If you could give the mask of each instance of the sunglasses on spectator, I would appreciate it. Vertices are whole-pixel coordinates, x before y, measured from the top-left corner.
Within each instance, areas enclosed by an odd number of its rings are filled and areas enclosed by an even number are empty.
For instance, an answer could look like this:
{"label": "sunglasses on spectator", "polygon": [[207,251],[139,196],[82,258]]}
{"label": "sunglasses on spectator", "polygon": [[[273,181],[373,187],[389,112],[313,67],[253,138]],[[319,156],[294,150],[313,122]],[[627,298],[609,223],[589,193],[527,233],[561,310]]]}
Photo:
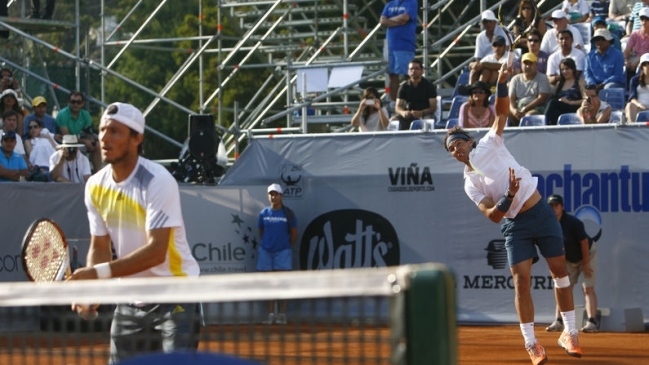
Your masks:
{"label": "sunglasses on spectator", "polygon": [[475,89],[477,90],[472,90],[471,93],[474,94],[485,94],[486,92],[484,90],[480,89]]}
{"label": "sunglasses on spectator", "polygon": [[71,104],[82,104],[83,102],[83,100],[77,99],[72,99],[68,102]]}
{"label": "sunglasses on spectator", "polygon": [[539,39],[534,38],[530,38],[529,37],[528,42],[532,43],[536,43],[540,41]]}
{"label": "sunglasses on spectator", "polygon": [[532,10],[531,7],[523,7],[520,9],[525,10]]}
{"label": "sunglasses on spectator", "polygon": [[36,129],[40,127],[37,125],[29,125],[29,129]]}

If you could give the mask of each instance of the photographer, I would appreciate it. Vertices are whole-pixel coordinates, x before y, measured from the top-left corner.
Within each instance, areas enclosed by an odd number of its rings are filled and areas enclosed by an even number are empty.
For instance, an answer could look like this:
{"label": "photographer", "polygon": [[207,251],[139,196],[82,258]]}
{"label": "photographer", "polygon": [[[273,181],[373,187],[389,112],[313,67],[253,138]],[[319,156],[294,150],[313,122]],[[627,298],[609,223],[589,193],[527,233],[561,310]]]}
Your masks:
{"label": "photographer", "polygon": [[583,124],[608,123],[612,112],[612,107],[607,103],[603,101],[599,98],[597,85],[586,85],[585,90],[585,96],[580,107],[577,112],[579,118]]}
{"label": "photographer", "polygon": [[58,146],[58,151],[52,154],[49,161],[51,179],[55,182],[62,182],[85,183],[91,175],[90,163],[87,157],[80,153],[79,148],[85,145],[79,143],[76,135],[64,135],[62,144]]}
{"label": "photographer", "polygon": [[6,68],[2,68],[0,71],[0,92],[3,92],[8,89],[14,90],[17,94],[17,97],[19,97],[20,89],[18,81],[13,77],[12,71]]}
{"label": "photographer", "polygon": [[377,90],[373,87],[369,87],[364,90],[359,107],[351,120],[351,124],[359,127],[360,132],[385,131],[389,123],[387,108],[383,107]]}
{"label": "photographer", "polygon": [[68,99],[68,106],[62,109],[58,114],[56,118],[56,123],[62,135],[74,135],[78,137],[79,143],[82,143],[85,151],[89,153],[92,160],[94,170],[98,171],[102,166],[101,156],[96,137],[92,130],[92,123],[90,114],[87,110],[83,109],[85,102],[85,98],[83,94],[79,92],[71,92]]}

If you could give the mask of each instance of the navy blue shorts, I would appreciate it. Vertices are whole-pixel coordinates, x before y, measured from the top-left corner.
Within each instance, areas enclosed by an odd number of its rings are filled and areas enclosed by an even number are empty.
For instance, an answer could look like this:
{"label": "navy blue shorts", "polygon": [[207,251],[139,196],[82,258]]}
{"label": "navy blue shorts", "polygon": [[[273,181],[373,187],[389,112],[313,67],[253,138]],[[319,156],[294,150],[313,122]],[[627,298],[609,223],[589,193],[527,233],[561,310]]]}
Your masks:
{"label": "navy blue shorts", "polygon": [[535,246],[538,246],[541,253],[545,258],[550,258],[565,255],[562,230],[560,224],[552,207],[543,200],[541,200],[527,211],[518,214],[515,218],[506,220],[501,229],[506,241],[505,245],[507,252],[510,268],[518,263],[532,258],[538,261],[538,254]]}

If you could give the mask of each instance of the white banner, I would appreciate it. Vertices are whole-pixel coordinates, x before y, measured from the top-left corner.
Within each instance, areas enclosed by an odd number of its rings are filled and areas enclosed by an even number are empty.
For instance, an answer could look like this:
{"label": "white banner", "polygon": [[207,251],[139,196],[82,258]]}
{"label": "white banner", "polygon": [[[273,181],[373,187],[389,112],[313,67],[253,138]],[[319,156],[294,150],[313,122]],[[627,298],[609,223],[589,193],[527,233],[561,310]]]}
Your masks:
{"label": "white banner", "polygon": [[[182,185],[181,196],[188,237],[203,274],[217,274],[254,271],[259,240],[257,221],[259,210],[268,205],[266,186],[279,181],[285,188],[285,203],[297,214],[299,237],[295,247],[294,268],[301,270],[367,267],[430,262],[444,262],[456,275],[460,321],[517,322],[513,301],[514,293],[499,226],[486,219],[463,192],[462,166],[442,148],[443,130],[430,133],[315,135],[254,139],[217,187]],[[544,197],[555,192],[564,196],[566,210],[584,220],[589,236],[597,238],[599,265],[596,288],[600,307],[623,308],[640,307],[649,319],[649,271],[645,261],[649,256],[647,214],[649,210],[649,164],[642,156],[649,156],[649,129],[638,126],[591,128],[512,129],[505,131],[506,144],[520,163],[530,169],[539,179],[539,190]],[[0,226],[7,242],[0,247],[0,281],[25,280],[19,258],[22,235],[31,221],[44,215],[61,223],[68,237],[87,238],[88,231],[83,200],[83,187],[66,184],[17,183],[4,185],[0,192],[5,210]],[[547,264],[542,260],[533,267],[532,288],[538,322],[551,321],[554,311],[554,297]],[[575,292],[575,303],[583,306],[583,296],[578,288]],[[80,243],[81,258],[84,262],[87,244]]]}

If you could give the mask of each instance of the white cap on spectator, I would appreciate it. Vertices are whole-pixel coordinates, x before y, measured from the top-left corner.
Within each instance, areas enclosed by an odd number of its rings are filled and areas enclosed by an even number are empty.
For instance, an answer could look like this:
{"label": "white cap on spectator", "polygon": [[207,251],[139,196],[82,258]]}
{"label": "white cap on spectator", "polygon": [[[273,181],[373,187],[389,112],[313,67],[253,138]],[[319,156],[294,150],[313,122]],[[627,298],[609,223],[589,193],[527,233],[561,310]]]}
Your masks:
{"label": "white cap on spectator", "polygon": [[638,17],[642,17],[643,16],[649,18],[649,8],[645,7],[644,7],[639,11],[638,16]]}
{"label": "white cap on spectator", "polygon": [[553,19],[560,19],[562,18],[569,19],[566,13],[562,10],[556,10],[552,12],[551,17]]}
{"label": "white cap on spectator", "polygon": [[497,19],[493,11],[489,10],[485,10],[481,15],[482,21],[486,21],[484,20],[491,21],[497,21]]}
{"label": "white cap on spectator", "polygon": [[649,62],[649,53],[646,53],[642,55],[638,64],[640,66],[642,66],[643,63],[648,62]]}

